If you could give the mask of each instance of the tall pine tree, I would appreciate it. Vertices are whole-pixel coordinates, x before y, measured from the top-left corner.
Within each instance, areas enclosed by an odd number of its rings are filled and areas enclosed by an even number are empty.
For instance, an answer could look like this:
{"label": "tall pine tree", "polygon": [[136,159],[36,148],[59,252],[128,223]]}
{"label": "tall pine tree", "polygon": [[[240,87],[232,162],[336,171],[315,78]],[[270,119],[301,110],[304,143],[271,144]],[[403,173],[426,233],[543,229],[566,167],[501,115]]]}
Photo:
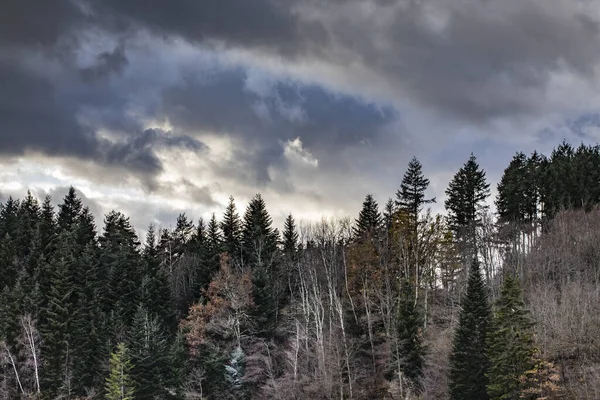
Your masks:
{"label": "tall pine tree", "polygon": [[454,400],[488,400],[487,390],[489,361],[486,352],[488,327],[491,317],[491,312],[486,291],[480,270],[479,263],[474,259],[471,266],[466,293],[462,300],[458,324],[454,336],[452,350],[450,357],[449,388],[450,398]]}
{"label": "tall pine tree", "polygon": [[455,236],[463,245],[469,257],[475,257],[477,250],[477,229],[481,224],[482,213],[487,207],[484,202],[490,194],[489,185],[486,180],[485,172],[479,166],[475,157],[472,153],[470,158],[459,170],[454,176],[445,192],[447,196],[445,203],[445,207],[448,213],[448,223]]}
{"label": "tall pine tree", "polygon": [[487,375],[489,382],[487,387],[490,400],[516,400],[522,398],[523,390],[527,388],[526,373],[534,368],[535,364],[534,358],[533,325],[522,299],[522,295],[518,279],[512,276],[507,276],[503,283],[500,296],[495,305],[492,327],[488,335],[490,368]]}

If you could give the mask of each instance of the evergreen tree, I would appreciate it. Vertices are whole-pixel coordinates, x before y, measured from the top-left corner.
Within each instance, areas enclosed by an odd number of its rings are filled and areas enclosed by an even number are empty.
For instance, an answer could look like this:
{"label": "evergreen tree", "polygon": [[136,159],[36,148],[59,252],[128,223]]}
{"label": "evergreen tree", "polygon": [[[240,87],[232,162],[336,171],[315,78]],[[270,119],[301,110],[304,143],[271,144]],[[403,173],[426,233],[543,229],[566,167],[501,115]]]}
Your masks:
{"label": "evergreen tree", "polygon": [[60,249],[53,262],[53,269],[50,292],[44,320],[45,324],[40,327],[43,340],[44,369],[43,384],[50,394],[55,394],[63,384],[65,377],[65,367],[70,365],[69,353],[72,348],[72,322],[75,317],[75,306],[71,303],[73,288],[71,272],[72,268],[70,264],[74,263],[74,257],[72,253],[72,249],[68,247],[69,240],[67,239],[68,233],[64,232],[60,237],[68,240],[61,241],[66,245]]}
{"label": "evergreen tree", "polygon": [[175,259],[183,255],[187,249],[188,244],[192,239],[194,231],[194,227],[193,222],[186,217],[185,213],[180,213],[177,218],[176,227],[172,235],[173,242],[172,249]]}
{"label": "evergreen tree", "polygon": [[465,245],[470,252],[472,257],[476,254],[477,244],[476,228],[481,225],[481,212],[487,208],[484,203],[489,195],[489,185],[486,181],[485,173],[479,166],[474,155],[472,153],[470,158],[459,170],[454,176],[445,192],[447,196],[445,203],[445,207],[448,213],[448,223],[455,236]]}
{"label": "evergreen tree", "polygon": [[396,194],[396,206],[410,217],[413,230],[416,231],[416,226],[418,222],[418,217],[425,204],[435,203],[435,198],[426,199],[425,194],[430,182],[429,179],[425,178],[422,172],[422,166],[416,157],[413,157],[409,163],[408,168],[404,175],[400,188]]}
{"label": "evergreen tree", "polygon": [[106,379],[105,386],[106,400],[134,400],[135,391],[134,388],[134,384],[130,376],[132,367],[133,367],[129,356],[129,351],[124,343],[119,343],[115,351],[110,355],[109,375]]}
{"label": "evergreen tree", "polygon": [[229,201],[224,214],[223,220],[220,225],[223,237],[223,247],[233,260],[240,260],[241,255],[242,225],[239,215],[236,208],[233,196],[230,196]]}
{"label": "evergreen tree", "polygon": [[523,302],[519,283],[517,277],[507,276],[503,283],[500,296],[495,305],[492,327],[488,335],[490,368],[487,375],[489,382],[487,386],[488,393],[491,400],[515,400],[520,399],[523,391],[527,387],[526,372],[532,370],[535,365],[534,356],[533,325]]}
{"label": "evergreen tree", "polygon": [[75,188],[71,186],[68,191],[64,198],[63,203],[59,207],[58,219],[57,221],[59,229],[63,231],[70,231],[73,225],[75,225],[83,207],[81,199],[77,195]]}
{"label": "evergreen tree", "polygon": [[292,215],[290,213],[286,218],[284,224],[284,228],[282,236],[283,238],[283,252],[286,257],[290,260],[295,260],[297,253],[299,249],[299,235],[297,231],[295,221]]}
{"label": "evergreen tree", "polygon": [[46,253],[49,251],[48,247],[55,237],[57,230],[57,225],[56,218],[53,207],[51,203],[51,196],[46,196],[43,203],[42,202],[40,221],[38,228],[39,233],[41,242],[41,249]]}
{"label": "evergreen tree", "polygon": [[77,262],[80,266],[79,270],[83,272],[82,286],[73,289],[78,291],[77,295],[76,312],[72,320],[72,343],[73,376],[77,378],[73,380],[73,391],[79,395],[84,395],[88,389],[98,387],[101,383],[101,372],[102,362],[108,354],[104,352],[103,346],[105,339],[105,333],[102,325],[104,316],[101,308],[104,290],[100,275],[101,271],[98,261],[98,248],[93,244],[87,244]]}
{"label": "evergreen tree", "polygon": [[272,220],[266,209],[266,204],[259,193],[249,203],[244,216],[242,237],[243,251],[243,260],[245,264],[249,265],[253,268],[267,267],[272,262],[277,250],[278,236],[277,231],[272,228]]}
{"label": "evergreen tree", "polygon": [[108,292],[106,297],[108,301],[104,312],[114,311],[115,316],[109,320],[117,326],[126,326],[131,322],[136,309],[130,306],[134,304],[139,304],[140,298],[140,283],[142,279],[141,258],[138,250],[140,245],[136,234],[130,224],[129,219],[119,212],[113,211],[106,215],[103,235],[99,238],[100,246],[100,261],[108,279]]}
{"label": "evergreen tree", "polygon": [[279,261],[277,253],[278,233],[271,227],[272,221],[266,209],[265,203],[260,195],[256,195],[250,202],[244,215],[243,236],[243,263],[252,269],[253,297],[255,305],[253,316],[260,331],[267,334],[273,330],[281,294],[281,285],[276,284],[278,276]]}
{"label": "evergreen tree", "polygon": [[458,324],[454,335],[452,351],[450,357],[449,388],[450,397],[454,400],[484,400],[488,399],[486,387],[488,383],[487,374],[489,363],[487,355],[486,337],[491,316],[491,312],[488,302],[486,291],[480,270],[479,264],[475,258],[472,263],[466,293],[462,300]]}
{"label": "evergreen tree", "polygon": [[37,227],[40,220],[40,208],[37,199],[33,197],[29,190],[25,199],[20,202],[17,214],[17,218],[19,222],[16,232],[15,240],[16,253],[19,258],[28,257],[31,249],[31,245],[37,233]]}
{"label": "evergreen tree", "polygon": [[398,343],[397,354],[397,362],[401,369],[404,376],[410,379],[416,389],[421,387],[419,381],[422,376],[424,365],[425,348],[423,344],[423,338],[421,333],[421,329],[423,322],[422,312],[417,305],[413,286],[409,280],[405,279],[403,282],[400,295],[396,323],[396,330]]}
{"label": "evergreen tree", "polygon": [[194,281],[192,291],[193,295],[192,302],[197,302],[203,289],[207,289],[212,279],[214,274],[217,270],[214,260],[215,255],[210,253],[209,248],[209,239],[206,225],[201,217],[195,232],[191,240],[190,248],[192,252],[198,260],[198,266],[195,273]]}
{"label": "evergreen tree", "polygon": [[158,253],[158,249],[156,243],[156,235],[154,225],[151,224],[148,229],[142,255],[143,266],[140,296],[140,301],[144,308],[152,315],[156,315],[164,326],[170,329],[175,329],[175,323],[173,309],[173,303],[169,284],[169,280],[165,270],[161,268]]}
{"label": "evergreen tree", "polygon": [[127,345],[132,365],[130,376],[136,387],[135,399],[146,399],[150,400],[156,397],[166,397],[169,383],[169,348],[166,336],[158,319],[150,315],[141,305],[137,310],[128,337]]}
{"label": "evergreen tree", "polygon": [[366,241],[377,241],[378,233],[382,223],[382,217],[377,204],[372,195],[368,194],[365,198],[358,219],[355,220],[355,224],[353,231],[356,240],[363,242]]}
{"label": "evergreen tree", "polygon": [[498,186],[498,194],[495,202],[500,223],[513,223],[522,224],[525,218],[525,209],[526,207],[524,194],[526,189],[528,169],[526,156],[521,151],[514,156],[509,165],[505,170]]}

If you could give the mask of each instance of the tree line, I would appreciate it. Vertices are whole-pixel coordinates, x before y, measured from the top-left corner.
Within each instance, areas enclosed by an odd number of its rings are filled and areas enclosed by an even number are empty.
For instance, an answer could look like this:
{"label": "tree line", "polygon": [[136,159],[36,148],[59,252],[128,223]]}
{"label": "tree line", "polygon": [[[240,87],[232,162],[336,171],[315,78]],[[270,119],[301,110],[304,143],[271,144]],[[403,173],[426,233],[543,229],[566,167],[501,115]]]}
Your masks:
{"label": "tree line", "polygon": [[[126,216],[116,210],[105,215],[101,231],[72,186],[56,210],[49,196],[41,201],[28,192],[24,199],[7,198],[0,208],[0,398],[15,399],[291,399],[467,399],[586,398],[600,391],[599,365],[592,332],[596,322],[594,301],[599,281],[592,222],[600,199],[600,147],[583,145],[576,149],[564,141],[548,156],[515,154],[499,182],[495,216],[487,209],[491,186],[473,154],[455,174],[446,189],[445,215],[433,215],[427,206],[437,200],[427,194],[429,183],[417,158],[411,159],[396,194],[381,209],[373,196],[367,194],[357,218],[298,223],[289,214],[281,232],[274,227],[262,195],[253,197],[241,215],[232,196],[221,216],[195,222],[180,213],[173,230],[150,225],[142,241]],[[557,323],[577,312],[566,307],[579,295],[587,309],[580,319],[581,330],[566,331],[568,323]],[[566,218],[589,221],[572,227]],[[571,346],[559,351],[558,338]],[[579,244],[559,242],[565,235]],[[576,288],[589,288],[584,297]]]}

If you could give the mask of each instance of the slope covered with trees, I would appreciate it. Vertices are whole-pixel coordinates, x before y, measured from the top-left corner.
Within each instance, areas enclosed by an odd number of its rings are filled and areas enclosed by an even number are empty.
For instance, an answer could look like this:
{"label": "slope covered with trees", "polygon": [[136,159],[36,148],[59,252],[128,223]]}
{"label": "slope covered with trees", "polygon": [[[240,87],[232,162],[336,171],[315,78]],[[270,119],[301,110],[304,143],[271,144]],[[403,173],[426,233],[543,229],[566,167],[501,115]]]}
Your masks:
{"label": "slope covered with trees", "polygon": [[72,187],[55,210],[50,198],[36,199],[30,192],[22,199],[8,198],[0,207],[0,399],[471,399],[600,398],[600,214],[600,147],[560,145],[550,156],[515,154],[498,185],[497,216],[488,211],[490,184],[473,154],[456,173],[446,189],[446,215],[435,215],[426,207],[434,201],[422,164],[414,157],[403,175],[399,173],[399,190],[381,209],[373,195],[366,195],[356,219],[324,220],[318,223],[298,222],[289,214],[281,232],[274,227],[265,202],[259,193],[240,211],[231,196],[222,216],[195,222],[181,213],[173,230],[149,225],[145,239],[138,236],[126,215],[113,210],[98,223]]}

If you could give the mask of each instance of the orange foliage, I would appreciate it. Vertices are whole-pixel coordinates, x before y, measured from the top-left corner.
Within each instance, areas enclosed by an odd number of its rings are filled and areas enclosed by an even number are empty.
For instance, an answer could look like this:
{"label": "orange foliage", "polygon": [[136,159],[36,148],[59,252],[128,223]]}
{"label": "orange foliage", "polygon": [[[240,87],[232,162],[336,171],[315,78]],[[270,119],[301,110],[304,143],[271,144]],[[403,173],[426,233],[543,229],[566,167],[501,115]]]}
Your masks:
{"label": "orange foliage", "polygon": [[187,318],[181,322],[181,326],[186,332],[186,340],[191,352],[195,355],[198,347],[205,343],[208,335],[207,330],[208,324],[220,321],[226,321],[232,317],[236,318],[238,322],[245,315],[244,310],[252,306],[252,282],[250,272],[233,272],[229,264],[229,256],[224,252],[220,258],[220,269],[208,288],[201,291],[206,303],[200,302],[191,306]]}

